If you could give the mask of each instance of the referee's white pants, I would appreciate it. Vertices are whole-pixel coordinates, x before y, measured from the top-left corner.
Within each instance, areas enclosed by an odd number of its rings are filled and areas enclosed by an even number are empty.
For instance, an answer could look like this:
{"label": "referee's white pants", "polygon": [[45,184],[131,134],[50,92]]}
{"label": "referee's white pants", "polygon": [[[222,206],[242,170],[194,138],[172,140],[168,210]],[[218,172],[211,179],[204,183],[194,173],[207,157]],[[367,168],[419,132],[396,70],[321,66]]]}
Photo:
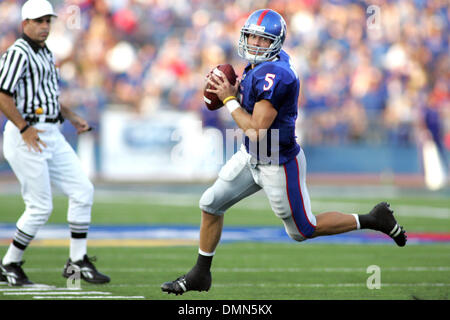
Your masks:
{"label": "referee's white pants", "polygon": [[94,187],[83,170],[78,157],[59,130],[59,125],[50,123],[38,123],[32,126],[45,132],[39,133],[40,139],[46,143],[47,147],[42,149],[42,153],[30,151],[23,140],[17,127],[8,120],[4,132],[4,155],[21,184],[21,191],[25,206],[25,210],[17,223],[18,228],[29,235],[35,236],[40,227],[46,223],[53,209],[52,193],[51,184],[55,185],[69,198],[68,213],[67,219],[69,223],[82,224],[89,224],[91,220],[91,209],[93,202]]}

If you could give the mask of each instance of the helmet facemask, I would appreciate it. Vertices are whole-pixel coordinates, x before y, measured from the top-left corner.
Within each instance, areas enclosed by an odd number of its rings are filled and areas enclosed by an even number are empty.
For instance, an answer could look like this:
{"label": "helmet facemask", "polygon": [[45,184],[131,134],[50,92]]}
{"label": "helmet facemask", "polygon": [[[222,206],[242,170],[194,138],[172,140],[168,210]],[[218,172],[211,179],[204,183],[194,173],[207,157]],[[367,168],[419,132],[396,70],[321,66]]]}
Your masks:
{"label": "helmet facemask", "polygon": [[[257,31],[253,29],[244,26],[241,30],[238,52],[239,56],[247,60],[253,64],[257,64],[266,61],[272,60],[280,52],[282,45],[282,37],[276,36],[269,33]],[[251,34],[255,35],[271,40],[271,45],[267,48],[257,46],[253,46],[248,44],[248,36]]]}

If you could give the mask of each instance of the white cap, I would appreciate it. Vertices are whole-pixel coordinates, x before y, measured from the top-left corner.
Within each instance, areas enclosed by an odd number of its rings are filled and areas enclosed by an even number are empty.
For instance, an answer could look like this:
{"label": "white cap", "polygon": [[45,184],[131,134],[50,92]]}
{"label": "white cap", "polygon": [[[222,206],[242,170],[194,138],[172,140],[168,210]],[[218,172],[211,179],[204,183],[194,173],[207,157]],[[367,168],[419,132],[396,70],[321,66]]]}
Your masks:
{"label": "white cap", "polygon": [[27,19],[37,19],[44,16],[49,15],[51,15],[57,17],[50,2],[46,0],[27,0],[22,7],[22,21],[26,20]]}

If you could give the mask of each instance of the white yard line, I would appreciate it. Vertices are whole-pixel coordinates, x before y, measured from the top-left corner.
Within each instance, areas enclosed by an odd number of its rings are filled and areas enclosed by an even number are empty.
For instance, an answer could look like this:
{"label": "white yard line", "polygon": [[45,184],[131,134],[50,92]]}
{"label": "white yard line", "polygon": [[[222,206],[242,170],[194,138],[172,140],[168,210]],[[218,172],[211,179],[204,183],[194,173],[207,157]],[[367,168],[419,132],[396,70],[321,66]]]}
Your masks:
{"label": "white yard line", "polygon": [[[277,284],[269,283],[221,283],[216,282],[213,287],[282,287],[309,287],[313,288],[318,287],[366,287],[366,282],[356,283],[327,283],[329,284],[321,283],[279,283]],[[382,281],[381,285],[387,287],[450,287],[450,283],[383,283]],[[160,283],[149,283],[145,284],[132,285],[122,284],[110,285],[110,287],[121,288],[145,288],[160,287]]]}
{"label": "white yard line", "polygon": [[[317,268],[313,267],[309,268],[290,267],[284,268],[222,268],[214,268],[214,272],[240,272],[244,273],[263,272],[291,272],[295,273],[300,272],[366,272],[366,269],[362,267],[358,268],[343,267],[329,268]],[[442,266],[427,267],[425,266],[419,266],[415,267],[381,267],[381,271],[404,272],[450,272],[450,267]],[[183,268],[102,268],[106,272],[122,272],[126,273],[131,272],[180,272],[187,271]],[[54,272],[60,270],[58,269],[29,268],[26,272]]]}
{"label": "white yard line", "polygon": [[55,291],[65,290],[66,291],[80,291],[81,289],[61,288],[54,287],[50,288],[39,288],[21,287],[9,287],[5,288],[0,288],[0,292],[12,292],[16,291],[27,292],[27,291],[32,292],[30,291],[36,292]]}
{"label": "white yard line", "polygon": [[2,294],[7,295],[38,295],[36,294],[45,295],[95,295],[111,295],[111,292],[90,291],[82,291],[78,292],[68,291],[56,291],[44,292],[36,291],[32,291],[30,292],[5,292]]}
{"label": "white yard line", "polygon": [[[410,205],[398,205],[396,206],[391,206],[394,210],[394,214],[398,216],[417,217],[422,217],[440,219],[450,219],[450,209],[441,207],[416,206]],[[362,204],[344,201],[340,202],[316,201],[312,201],[312,207],[314,212],[329,210],[333,208],[337,208],[340,210],[348,212],[354,212],[361,208]]]}
{"label": "white yard line", "polygon": [[33,296],[34,299],[145,299],[145,297],[143,296]]}
{"label": "white yard line", "polygon": [[[306,287],[310,288],[331,287],[365,287],[368,285],[364,282],[365,283],[333,283],[329,284],[321,283],[283,283],[285,284],[261,283],[256,284],[248,283],[229,283],[225,284],[217,283],[213,286],[218,287],[279,287],[283,288],[288,287]],[[385,283],[381,282],[381,287],[450,287],[450,283]]]}
{"label": "white yard line", "polygon": [[[328,288],[351,287],[366,287],[367,283],[333,283],[329,284],[319,283],[278,283],[280,284],[264,283],[255,284],[249,283],[217,283],[213,286],[222,288],[231,287],[262,287],[297,288]],[[35,299],[100,299],[130,299],[128,300],[137,299],[145,299],[145,296],[130,296],[94,295],[42,295],[37,295],[32,297]],[[381,283],[381,288],[386,287],[450,287],[450,283]],[[150,284],[148,285],[138,285],[141,287],[153,287],[157,285]],[[139,286],[126,285],[117,285],[121,287],[138,287]]]}
{"label": "white yard line", "polygon": [[44,287],[40,288],[18,287],[16,288],[10,288],[0,289],[4,296],[34,296],[31,298],[38,299],[145,299],[145,296],[113,296],[111,292],[95,291],[83,291],[77,288],[46,288]]}
{"label": "white yard line", "polygon": [[[199,196],[187,195],[179,195],[162,193],[158,194],[153,193],[147,197],[136,197],[124,195],[121,198],[116,195],[106,193],[95,197],[95,202],[100,203],[123,203],[121,204],[136,203],[162,205],[182,207],[185,206],[198,206]],[[443,207],[413,206],[411,205],[399,205],[392,208],[397,216],[422,217],[438,219],[450,219],[450,209]],[[320,201],[312,200],[312,210],[316,213],[333,209],[348,212],[355,212],[363,207],[368,207],[362,203],[345,201],[340,202],[332,201]],[[264,197],[257,197],[253,198],[245,199],[243,201],[235,205],[234,208],[253,210],[259,210],[264,209],[271,210],[268,201],[261,200]]]}

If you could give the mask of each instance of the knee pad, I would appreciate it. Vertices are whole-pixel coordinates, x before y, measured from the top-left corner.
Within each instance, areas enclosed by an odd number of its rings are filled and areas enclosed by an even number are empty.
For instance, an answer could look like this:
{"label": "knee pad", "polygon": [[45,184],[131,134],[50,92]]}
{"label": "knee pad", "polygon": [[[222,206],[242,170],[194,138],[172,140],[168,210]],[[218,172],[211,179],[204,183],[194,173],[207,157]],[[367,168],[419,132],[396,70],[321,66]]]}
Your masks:
{"label": "knee pad", "polygon": [[287,231],[287,233],[291,239],[296,240],[294,241],[301,242],[307,240],[307,238],[306,238],[301,235],[297,233],[292,233]]}
{"label": "knee pad", "polygon": [[204,206],[208,206],[212,204],[214,200],[214,192],[212,189],[212,187],[210,187],[203,193],[199,201],[199,203],[200,207]]}
{"label": "knee pad", "polygon": [[212,186],[204,192],[199,202],[200,207],[202,210],[212,214],[221,215],[225,213],[230,207],[244,198],[252,194],[261,189],[261,187],[255,183],[251,170],[246,167],[245,162],[240,158],[243,155],[237,152],[225,165],[219,172],[219,176]]}
{"label": "knee pad", "polygon": [[200,209],[208,213],[213,214],[220,215],[224,213],[214,204],[215,197],[214,186],[209,188],[204,192],[199,201],[199,205]]}
{"label": "knee pad", "polygon": [[296,241],[300,242],[308,239],[304,236],[298,229],[294,221],[291,216],[290,218],[284,219],[283,220],[284,227],[286,232],[290,238]]}

